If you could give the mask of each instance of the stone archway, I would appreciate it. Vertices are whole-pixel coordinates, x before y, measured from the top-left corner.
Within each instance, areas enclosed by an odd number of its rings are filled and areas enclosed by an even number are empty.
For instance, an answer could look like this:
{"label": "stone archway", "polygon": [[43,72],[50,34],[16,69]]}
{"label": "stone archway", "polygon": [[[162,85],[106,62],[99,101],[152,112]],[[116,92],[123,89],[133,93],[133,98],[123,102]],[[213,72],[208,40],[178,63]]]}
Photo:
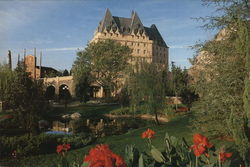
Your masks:
{"label": "stone archway", "polygon": [[62,85],[66,85],[70,94],[70,96],[74,97],[75,95],[75,85],[73,79],[73,77],[71,76],[63,76],[65,77],[60,77],[44,78],[42,79],[45,86],[45,90],[48,86],[53,85],[55,88],[55,95],[59,97],[60,91],[60,86],[61,88],[61,93],[62,91]]}
{"label": "stone archway", "polygon": [[67,100],[71,98],[71,93],[68,85],[64,84],[63,84],[59,86],[59,99],[62,100]]}
{"label": "stone archway", "polygon": [[55,99],[56,91],[56,89],[53,85],[49,85],[46,89],[45,95],[46,99],[51,100]]}

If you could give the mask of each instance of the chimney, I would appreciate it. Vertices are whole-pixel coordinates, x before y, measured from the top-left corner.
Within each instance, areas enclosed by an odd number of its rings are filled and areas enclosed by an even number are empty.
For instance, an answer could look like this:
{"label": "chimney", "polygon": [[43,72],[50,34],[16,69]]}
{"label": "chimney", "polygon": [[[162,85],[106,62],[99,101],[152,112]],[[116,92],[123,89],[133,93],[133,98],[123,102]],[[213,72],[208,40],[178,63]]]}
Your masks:
{"label": "chimney", "polygon": [[12,63],[11,52],[12,51],[8,50],[8,61],[9,69],[12,70]]}
{"label": "chimney", "polygon": [[36,79],[36,48],[34,48],[34,68],[33,66],[34,70],[33,68],[34,72],[34,79]]}

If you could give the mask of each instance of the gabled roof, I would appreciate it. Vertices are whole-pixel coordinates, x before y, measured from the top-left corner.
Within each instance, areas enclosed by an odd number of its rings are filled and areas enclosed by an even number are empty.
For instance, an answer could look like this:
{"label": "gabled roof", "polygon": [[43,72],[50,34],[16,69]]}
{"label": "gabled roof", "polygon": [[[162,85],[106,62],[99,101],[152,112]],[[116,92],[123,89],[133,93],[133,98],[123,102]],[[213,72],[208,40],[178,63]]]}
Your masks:
{"label": "gabled roof", "polygon": [[97,29],[98,32],[102,32],[106,31],[111,32],[109,31],[115,32],[119,31],[118,32],[125,35],[132,34],[132,33],[137,34],[139,33],[141,36],[144,32],[145,35],[149,37],[150,41],[151,40],[157,41],[158,45],[167,46],[165,42],[162,37],[157,28],[154,24],[149,27],[145,27],[142,23],[138,15],[135,11],[132,11],[131,16],[131,18],[127,18],[115,16],[112,16],[112,15],[109,9],[106,9],[105,15],[104,17],[99,24],[98,28]]}

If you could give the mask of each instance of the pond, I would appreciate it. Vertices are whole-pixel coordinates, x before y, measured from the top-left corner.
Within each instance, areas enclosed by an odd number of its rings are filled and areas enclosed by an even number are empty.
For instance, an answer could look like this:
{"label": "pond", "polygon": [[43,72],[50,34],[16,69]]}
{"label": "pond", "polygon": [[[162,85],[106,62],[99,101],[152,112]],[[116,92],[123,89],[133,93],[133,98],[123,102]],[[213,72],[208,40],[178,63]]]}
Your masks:
{"label": "pond", "polygon": [[56,131],[48,131],[46,132],[45,133],[45,134],[49,134],[60,135],[71,135],[74,133],[70,132]]}

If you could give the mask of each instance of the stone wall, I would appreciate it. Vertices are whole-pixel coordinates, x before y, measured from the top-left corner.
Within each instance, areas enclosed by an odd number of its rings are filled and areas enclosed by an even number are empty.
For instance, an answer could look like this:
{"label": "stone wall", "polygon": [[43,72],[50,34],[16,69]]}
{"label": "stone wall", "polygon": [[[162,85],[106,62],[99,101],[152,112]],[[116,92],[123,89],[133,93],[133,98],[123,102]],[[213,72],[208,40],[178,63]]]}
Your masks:
{"label": "stone wall", "polygon": [[115,33],[109,32],[105,31],[107,32],[96,32],[91,42],[95,42],[103,40],[110,39],[120,42],[123,45],[125,45],[132,49],[132,58],[131,63],[134,64],[136,63],[134,62],[145,61],[149,63],[157,63],[162,64],[168,67],[168,48],[163,46],[158,45],[155,41],[151,40],[145,35],[124,35],[119,33]]}

